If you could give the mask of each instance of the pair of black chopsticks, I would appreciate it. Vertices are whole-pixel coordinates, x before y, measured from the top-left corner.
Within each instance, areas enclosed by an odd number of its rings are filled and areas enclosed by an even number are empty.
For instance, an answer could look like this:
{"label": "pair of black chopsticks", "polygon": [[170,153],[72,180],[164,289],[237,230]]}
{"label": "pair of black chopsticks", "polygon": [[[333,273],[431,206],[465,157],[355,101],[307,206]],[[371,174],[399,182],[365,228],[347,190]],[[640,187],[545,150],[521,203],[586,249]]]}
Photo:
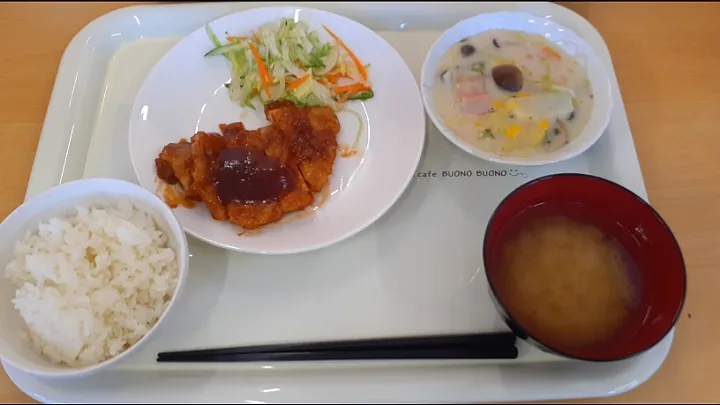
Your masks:
{"label": "pair of black chopsticks", "polygon": [[169,352],[158,353],[157,362],[263,362],[296,361],[351,360],[390,360],[455,359],[515,359],[518,355],[515,335],[509,332],[442,336],[393,338],[328,342],[281,344],[224,348]]}

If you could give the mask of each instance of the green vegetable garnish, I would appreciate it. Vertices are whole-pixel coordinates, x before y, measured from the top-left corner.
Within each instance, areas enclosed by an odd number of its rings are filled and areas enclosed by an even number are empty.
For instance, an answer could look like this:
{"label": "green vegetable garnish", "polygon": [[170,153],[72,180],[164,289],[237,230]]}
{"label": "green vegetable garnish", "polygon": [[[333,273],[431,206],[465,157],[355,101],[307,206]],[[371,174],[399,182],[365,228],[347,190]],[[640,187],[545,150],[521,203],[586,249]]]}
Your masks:
{"label": "green vegetable garnish", "polygon": [[288,93],[281,99],[287,100],[293,102],[297,106],[302,108],[305,107],[312,107],[324,105],[311,93],[306,96],[307,97],[301,98],[296,97],[293,93]]}
{"label": "green vegetable garnish", "polygon": [[545,135],[543,137],[541,142],[544,144],[548,144],[551,142],[550,137],[550,131],[549,129],[545,131]]}
{"label": "green vegetable garnish", "polygon": [[247,44],[243,43],[229,43],[231,44],[221,45],[214,48],[205,54],[204,56],[211,56],[223,54],[227,54],[233,52],[238,52],[249,49],[248,48]]}
{"label": "green vegetable garnish", "polygon": [[309,55],[308,62],[309,62],[307,66],[312,68],[319,69],[325,68],[323,60],[326,57],[332,52],[332,46],[327,42],[326,44],[319,46],[313,48]]}
{"label": "green vegetable garnish", "polygon": [[495,138],[490,128],[485,128],[487,129],[484,129],[482,136],[481,134],[481,139],[488,138],[494,139]]}
{"label": "green vegetable garnish", "polygon": [[479,73],[484,76],[485,76],[485,63],[483,62],[478,62],[471,65],[470,70],[474,72]]}
{"label": "green vegetable garnish", "polygon": [[208,24],[206,24],[205,27],[206,32],[211,41],[216,48],[221,46],[222,44],[221,43]]}
{"label": "green vegetable garnish", "polygon": [[374,92],[371,90],[365,92],[357,94],[348,98],[348,100],[367,100],[374,97]]}
{"label": "green vegetable garnish", "polygon": [[335,40],[326,42],[303,21],[295,21],[291,18],[282,18],[276,23],[263,24],[255,31],[246,36],[228,36],[225,44],[221,43],[209,25],[205,25],[205,31],[213,47],[205,56],[224,56],[232,65],[230,80],[225,86],[232,101],[241,106],[255,109],[254,100],[258,98],[261,104],[277,100],[288,100],[300,107],[326,106],[337,112],[343,108],[341,100],[367,100],[374,97],[368,82],[350,92],[338,90],[351,85],[343,83],[337,84],[338,80],[368,81],[366,72],[370,65],[363,66],[349,48],[326,27],[324,28]]}

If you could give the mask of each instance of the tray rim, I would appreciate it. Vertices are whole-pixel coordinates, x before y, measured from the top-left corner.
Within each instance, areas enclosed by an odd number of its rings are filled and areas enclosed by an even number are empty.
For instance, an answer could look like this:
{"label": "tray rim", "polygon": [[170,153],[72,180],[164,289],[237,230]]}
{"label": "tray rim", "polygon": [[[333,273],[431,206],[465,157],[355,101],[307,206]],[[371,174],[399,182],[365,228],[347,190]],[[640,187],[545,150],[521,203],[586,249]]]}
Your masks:
{"label": "tray rim", "polygon": [[[51,138],[57,136],[55,126],[47,124],[62,121],[72,122],[77,106],[71,105],[76,98],[74,83],[62,79],[76,77],[80,68],[80,60],[87,51],[83,46],[88,45],[96,33],[131,13],[156,12],[161,9],[179,12],[194,9],[216,10],[213,14],[219,16],[245,9],[260,7],[267,5],[292,5],[325,8],[324,4],[331,6],[344,3],[334,2],[320,4],[310,2],[284,3],[254,3],[247,5],[211,2],[213,3],[177,4],[154,4],[127,6],[112,11],[93,20],[77,33],[65,49],[59,65],[34,160],[26,192],[26,199],[50,186],[63,182],[64,170],[66,166],[74,128],[70,129],[65,156],[59,173],[55,172],[53,181],[42,181],[41,176],[48,177],[48,165],[57,150]],[[657,355],[653,364],[633,375],[628,383],[607,392],[589,392],[582,396],[558,393],[528,399],[559,399],[613,396],[632,390],[649,379],[662,365],[670,350],[674,333],[672,332],[656,348]],[[620,90],[611,57],[604,40],[598,31],[588,21],[578,14],[562,6],[548,2],[532,3],[537,7],[546,7],[575,19],[588,26],[590,34],[598,37],[611,64],[609,73],[612,80]],[[8,372],[8,376],[21,390],[34,399],[44,402],[54,402],[50,399],[26,389]],[[419,5],[425,6],[432,5],[437,6],[442,3],[400,2],[385,3],[389,6],[411,7]],[[624,119],[629,133],[632,138],[621,94],[617,101],[624,117],[614,117]],[[646,188],[640,171],[641,190],[633,190],[647,200]],[[92,134],[100,107],[94,116],[88,119],[92,121],[88,142],[93,138]],[[465,4],[476,7],[483,6],[452,1],[451,5],[459,6]],[[105,81],[106,68],[102,73],[101,84]],[[109,61],[119,48],[122,44],[111,53]],[[67,104],[65,95],[70,97],[71,103]],[[514,3],[522,6],[528,3]],[[89,150],[89,144],[84,150]],[[632,151],[637,156],[636,150]],[[474,11],[478,13],[485,11]]]}

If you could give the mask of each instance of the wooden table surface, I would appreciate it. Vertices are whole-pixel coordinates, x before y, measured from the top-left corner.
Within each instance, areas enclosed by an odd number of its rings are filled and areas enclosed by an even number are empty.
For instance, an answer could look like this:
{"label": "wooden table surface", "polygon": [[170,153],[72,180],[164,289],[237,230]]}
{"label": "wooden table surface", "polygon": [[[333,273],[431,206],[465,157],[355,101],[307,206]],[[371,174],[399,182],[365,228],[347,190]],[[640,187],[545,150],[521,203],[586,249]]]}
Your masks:
{"label": "wooden table surface", "polygon": [[[689,275],[688,296],[670,354],[658,372],[646,383],[629,393],[599,402],[720,402],[720,372],[713,371],[720,362],[720,344],[714,339],[720,335],[720,319],[715,311],[720,309],[720,174],[720,77],[715,70],[720,64],[720,3],[564,3],[592,23],[604,37],[611,52],[650,200],[674,231],[683,250]],[[0,8],[0,77],[0,172],[3,180],[0,189],[0,218],[7,216],[23,199],[37,144],[60,58],[67,44],[80,29],[95,18],[129,3],[1,3]],[[0,402],[34,402],[13,385],[4,373],[0,373]]]}

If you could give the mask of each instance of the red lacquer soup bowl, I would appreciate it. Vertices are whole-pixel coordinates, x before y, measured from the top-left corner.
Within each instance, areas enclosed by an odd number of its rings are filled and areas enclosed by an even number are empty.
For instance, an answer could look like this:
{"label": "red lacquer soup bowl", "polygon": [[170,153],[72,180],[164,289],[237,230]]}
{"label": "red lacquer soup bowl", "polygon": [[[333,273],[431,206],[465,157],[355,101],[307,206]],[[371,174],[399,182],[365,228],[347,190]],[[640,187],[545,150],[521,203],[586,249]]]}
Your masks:
{"label": "red lacquer soup bowl", "polygon": [[[655,210],[641,198],[624,187],[604,179],[584,174],[558,174],[538,178],[521,186],[509,194],[497,207],[490,220],[485,234],[483,250],[485,269],[491,292],[499,311],[509,326],[519,337],[547,352],[574,359],[590,361],[614,361],[628,358],[650,349],[662,340],[673,328],[681,312],[686,293],[686,271],[680,247],[668,226]],[[531,333],[520,323],[508,304],[508,281],[501,282],[505,269],[502,264],[504,246],[512,235],[534,220],[559,215],[593,225],[618,242],[633,265],[635,273],[632,284],[637,291],[637,297],[622,328],[611,339],[586,347],[568,345],[566,337],[563,342]],[[572,336],[573,330],[567,330],[568,336]]]}

